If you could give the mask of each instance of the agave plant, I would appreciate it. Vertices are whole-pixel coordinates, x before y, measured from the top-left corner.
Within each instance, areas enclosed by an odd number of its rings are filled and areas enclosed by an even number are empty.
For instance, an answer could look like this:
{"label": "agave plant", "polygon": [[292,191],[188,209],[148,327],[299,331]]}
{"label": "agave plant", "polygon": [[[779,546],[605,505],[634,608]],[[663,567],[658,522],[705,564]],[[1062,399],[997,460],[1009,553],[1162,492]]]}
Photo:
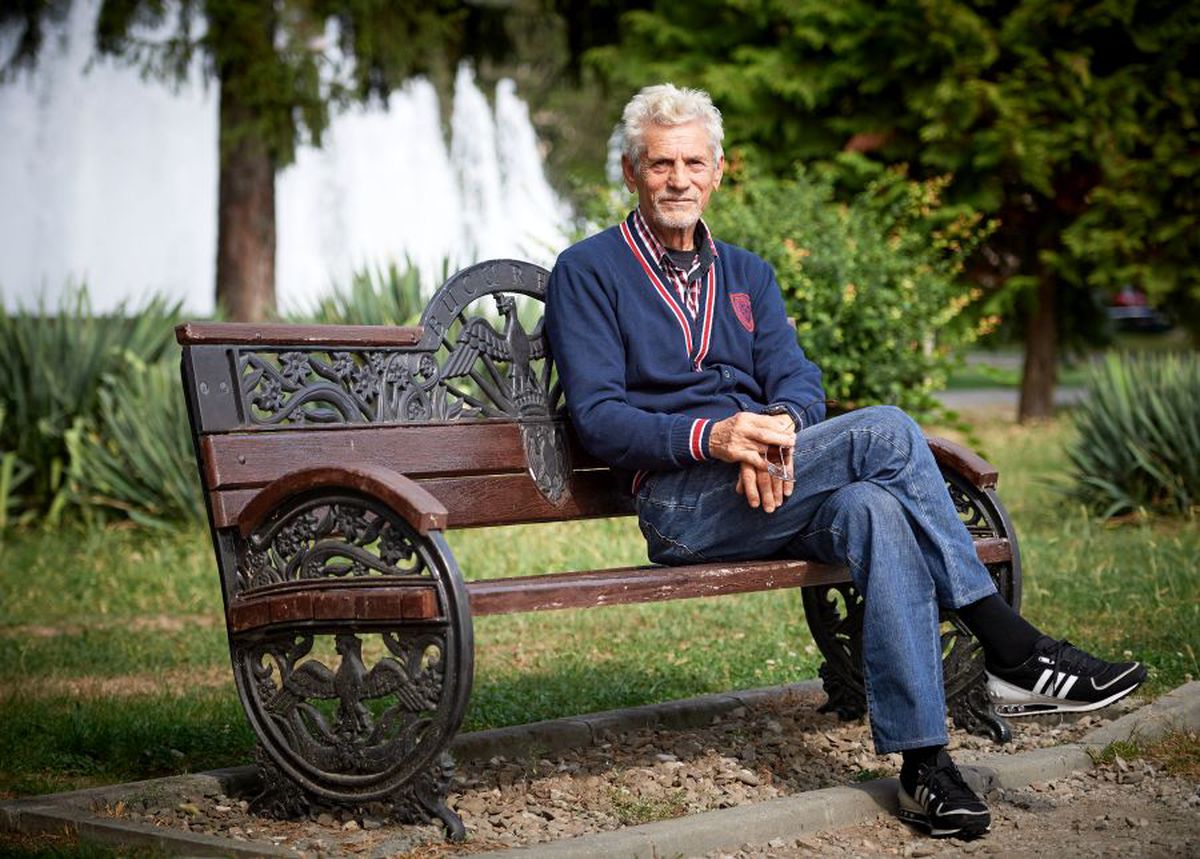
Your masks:
{"label": "agave plant", "polygon": [[125,353],[119,372],[108,373],[98,394],[100,407],[93,417],[80,418],[66,434],[73,499],[88,515],[98,510],[116,511],[144,525],[160,526],[172,522],[199,521],[203,516],[203,503],[195,466],[194,453],[177,366],[167,360],[148,364],[132,353]]}
{"label": "agave plant", "polygon": [[[321,299],[311,313],[303,314],[303,319],[324,324],[414,325],[424,309],[420,271],[407,259],[403,268],[392,262],[386,267],[365,268],[356,272],[346,287],[335,286],[331,294]],[[448,262],[443,262],[443,274],[448,269]]]}
{"label": "agave plant", "polygon": [[1165,513],[1187,513],[1200,504],[1200,355],[1190,353],[1147,357],[1110,355],[1090,372],[1087,398],[1073,416],[1078,438],[1067,448],[1071,464],[1069,494],[1105,517],[1141,509]]}
{"label": "agave plant", "polygon": [[123,304],[110,314],[94,316],[85,286],[65,289],[57,308],[49,311],[43,299],[34,311],[22,310],[10,313],[0,306],[0,406],[8,416],[0,432],[0,450],[10,451],[34,471],[26,487],[31,506],[47,511],[53,518],[66,501],[64,476],[68,468],[65,434],[78,418],[93,414],[100,405],[99,393],[103,377],[117,369],[127,351],[148,362],[160,360],[174,349],[172,326],[179,316],[181,306],[156,295],[132,310]]}
{"label": "agave plant", "polygon": [[[0,534],[10,525],[28,518],[28,511],[23,515],[18,515],[18,511],[22,505],[18,492],[21,486],[32,474],[32,468],[20,460],[14,452],[0,450]],[[5,420],[5,409],[0,405],[0,433],[2,433]]]}

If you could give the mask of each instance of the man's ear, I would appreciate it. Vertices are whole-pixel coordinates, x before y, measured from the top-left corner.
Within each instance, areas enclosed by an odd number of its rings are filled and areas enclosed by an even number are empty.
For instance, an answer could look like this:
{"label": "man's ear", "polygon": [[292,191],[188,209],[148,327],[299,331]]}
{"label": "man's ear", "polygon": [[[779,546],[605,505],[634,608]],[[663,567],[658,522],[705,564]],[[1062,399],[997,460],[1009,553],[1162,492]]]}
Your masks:
{"label": "man's ear", "polygon": [[723,177],[724,166],[725,162],[723,153],[717,160],[715,171],[714,190],[719,187],[719,186]]}
{"label": "man's ear", "polygon": [[622,155],[621,163],[625,186],[629,192],[633,193],[637,191],[636,180],[636,173],[633,164],[627,155]]}

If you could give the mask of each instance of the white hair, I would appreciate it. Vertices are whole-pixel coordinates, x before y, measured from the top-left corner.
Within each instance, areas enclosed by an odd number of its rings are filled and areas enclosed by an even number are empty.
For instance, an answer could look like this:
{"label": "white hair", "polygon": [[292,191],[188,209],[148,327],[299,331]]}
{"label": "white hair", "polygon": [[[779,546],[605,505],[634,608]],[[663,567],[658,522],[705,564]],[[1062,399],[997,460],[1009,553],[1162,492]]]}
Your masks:
{"label": "white hair", "polygon": [[677,87],[670,83],[644,87],[624,108],[621,125],[622,151],[636,168],[645,149],[645,132],[648,125],[676,126],[699,121],[707,133],[714,162],[722,156],[723,125],[720,111],[714,106],[708,93],[703,90]]}

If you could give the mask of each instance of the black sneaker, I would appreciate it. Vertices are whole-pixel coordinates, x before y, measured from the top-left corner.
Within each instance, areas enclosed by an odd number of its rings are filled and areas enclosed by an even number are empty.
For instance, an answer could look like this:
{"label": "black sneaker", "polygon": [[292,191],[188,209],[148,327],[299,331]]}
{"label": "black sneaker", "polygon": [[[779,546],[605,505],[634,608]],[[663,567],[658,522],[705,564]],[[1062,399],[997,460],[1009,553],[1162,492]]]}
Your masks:
{"label": "black sneaker", "polygon": [[914,790],[911,795],[901,783],[899,791],[899,818],[925,827],[933,837],[975,838],[984,834],[990,829],[990,813],[982,799],[969,787],[945,750],[940,750],[934,763],[919,766]]}
{"label": "black sneaker", "polygon": [[1044,637],[1039,641],[1034,653],[1027,661],[1012,669],[987,668],[987,691],[997,713],[1003,716],[1013,717],[1058,712],[1079,712],[1100,709],[1131,693],[1146,679],[1147,669],[1138,662],[1111,663],[1096,658],[1067,642]]}

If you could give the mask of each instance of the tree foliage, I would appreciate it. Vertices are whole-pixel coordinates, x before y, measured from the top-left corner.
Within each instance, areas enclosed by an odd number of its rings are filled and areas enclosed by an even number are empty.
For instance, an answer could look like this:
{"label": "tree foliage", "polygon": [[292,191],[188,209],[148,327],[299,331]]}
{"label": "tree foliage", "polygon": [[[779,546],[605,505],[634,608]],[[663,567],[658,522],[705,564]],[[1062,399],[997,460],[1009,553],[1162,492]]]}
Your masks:
{"label": "tree foliage", "polygon": [[1163,0],[846,0],[698,0],[683,7],[664,2],[624,15],[620,44],[592,50],[587,58],[611,85],[632,91],[649,82],[667,80],[706,88],[725,112],[730,140],[748,147],[777,171],[786,173],[794,162],[836,158],[849,176],[871,164],[909,164],[915,177],[951,176],[947,197],[998,217],[999,228],[973,262],[974,275],[985,284],[1006,286],[1003,299],[1029,319],[1027,350],[1054,353],[1057,335],[1087,332],[1096,315],[1091,292],[1132,283],[1200,327],[1200,163],[1200,76],[1200,4]]}

